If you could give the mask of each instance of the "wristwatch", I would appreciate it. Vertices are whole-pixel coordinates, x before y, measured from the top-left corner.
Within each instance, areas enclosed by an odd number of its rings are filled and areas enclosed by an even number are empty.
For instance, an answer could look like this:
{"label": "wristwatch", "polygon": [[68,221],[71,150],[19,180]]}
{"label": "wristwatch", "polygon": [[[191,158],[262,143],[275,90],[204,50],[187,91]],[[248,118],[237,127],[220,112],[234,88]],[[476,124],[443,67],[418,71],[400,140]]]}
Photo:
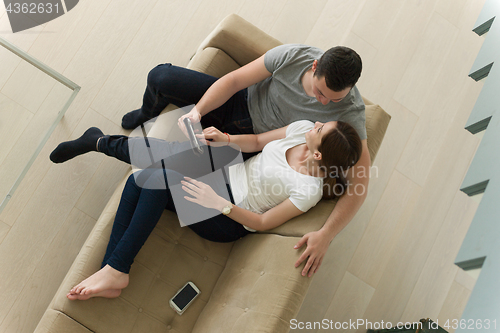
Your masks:
{"label": "wristwatch", "polygon": [[228,205],[227,205],[223,208],[222,208],[221,212],[223,215],[227,215],[230,214],[233,206],[232,203],[228,203]]}

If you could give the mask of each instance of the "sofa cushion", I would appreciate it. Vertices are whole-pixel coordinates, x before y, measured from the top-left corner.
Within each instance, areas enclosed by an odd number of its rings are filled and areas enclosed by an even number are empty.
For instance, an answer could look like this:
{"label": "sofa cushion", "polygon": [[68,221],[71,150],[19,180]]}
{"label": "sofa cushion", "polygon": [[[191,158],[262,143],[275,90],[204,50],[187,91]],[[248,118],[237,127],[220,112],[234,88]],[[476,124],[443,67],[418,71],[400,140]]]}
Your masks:
{"label": "sofa cushion", "polygon": [[225,52],[220,49],[211,47],[207,47],[200,52],[202,53],[197,53],[193,58],[188,65],[188,68],[197,71],[219,78],[230,72],[241,67],[229,56]]}
{"label": "sofa cushion", "polygon": [[294,264],[302,252],[292,248],[300,238],[273,235],[251,234],[234,243],[230,256],[208,303],[199,317],[193,332],[198,333],[268,332],[273,333],[288,332],[291,324],[282,318],[292,318],[296,316],[309,286],[311,279],[300,274],[304,264],[295,269]]}

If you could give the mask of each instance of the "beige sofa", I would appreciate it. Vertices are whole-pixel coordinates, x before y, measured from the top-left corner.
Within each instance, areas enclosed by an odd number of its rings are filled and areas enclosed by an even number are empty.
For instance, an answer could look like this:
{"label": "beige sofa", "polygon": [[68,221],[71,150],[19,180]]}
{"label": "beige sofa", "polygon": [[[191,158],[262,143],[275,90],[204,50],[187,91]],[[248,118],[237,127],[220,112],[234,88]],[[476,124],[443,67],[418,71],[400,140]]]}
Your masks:
{"label": "beige sofa", "polygon": [[[273,333],[289,331],[291,319],[296,316],[312,279],[301,276],[302,266],[294,269],[294,264],[301,252],[293,249],[300,237],[307,232],[320,229],[335,205],[335,201],[322,201],[307,213],[294,219],[271,231],[249,235],[233,243],[213,243],[200,238],[188,228],[181,228],[175,214],[165,211],[159,223],[137,257],[130,273],[130,284],[117,299],[96,298],[85,301],[69,301],[65,295],[73,286],[99,269],[106,248],[125,179],[114,193],[34,332],[69,332],[73,333],[88,332],[218,332],[266,332]],[[189,68],[219,77],[255,59],[280,42],[271,37],[236,15],[230,15],[206,38],[188,65]],[[381,108],[367,101],[366,122],[370,154],[373,161],[386,131],[390,118]],[[169,307],[168,300],[190,279],[201,289],[201,294],[181,317]],[[164,137],[165,125],[160,116],[149,133],[150,136]]]}

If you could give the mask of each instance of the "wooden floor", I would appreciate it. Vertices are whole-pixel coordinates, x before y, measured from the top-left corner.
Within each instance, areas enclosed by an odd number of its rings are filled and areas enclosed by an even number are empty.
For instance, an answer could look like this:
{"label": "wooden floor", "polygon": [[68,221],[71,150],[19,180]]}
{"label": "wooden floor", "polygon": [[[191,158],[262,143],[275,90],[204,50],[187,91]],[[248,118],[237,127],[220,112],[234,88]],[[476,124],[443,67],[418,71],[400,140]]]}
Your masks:
{"label": "wooden floor", "polygon": [[[0,215],[0,332],[32,332],[90,231],[112,192],[127,170],[127,166],[95,153],[58,165],[52,164],[47,156],[62,141],[78,137],[90,126],[97,126],[107,133],[122,133],[120,122],[123,114],[140,106],[148,71],[157,64],[167,62],[185,66],[202,40],[227,14],[237,13],[284,43],[305,43],[325,49],[338,44],[353,47],[362,56],[364,67],[358,87],[364,96],[383,107],[393,118],[374,165],[378,172],[372,176],[367,200],[352,222],[333,242],[297,317],[298,321],[319,321],[325,319],[341,322],[363,318],[372,322],[414,321],[427,316],[442,323],[449,319],[459,319],[475,282],[474,278],[452,264],[478,204],[458,190],[480,140],[463,128],[483,84],[466,77],[484,39],[471,31],[485,0],[198,0],[186,1],[84,0],[64,16],[28,31],[12,34],[3,5],[0,11],[0,35],[58,71],[83,88],[52,135],[7,207]],[[36,98],[19,100],[15,72],[28,73],[19,62],[0,49],[0,93],[16,103],[19,117],[29,117],[58,93],[57,87],[42,83],[40,89],[31,89]],[[20,139],[24,136],[13,132],[12,137]]]}

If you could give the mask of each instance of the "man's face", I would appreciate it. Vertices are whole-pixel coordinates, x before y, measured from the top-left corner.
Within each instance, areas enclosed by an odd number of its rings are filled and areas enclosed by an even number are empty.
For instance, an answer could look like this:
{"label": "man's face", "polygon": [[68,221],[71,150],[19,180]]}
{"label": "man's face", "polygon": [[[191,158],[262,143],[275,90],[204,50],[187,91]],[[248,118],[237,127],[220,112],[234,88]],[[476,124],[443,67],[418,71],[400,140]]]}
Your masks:
{"label": "man's face", "polygon": [[343,90],[339,92],[334,91],[328,88],[326,84],[325,77],[319,78],[313,75],[313,92],[317,100],[324,105],[328,104],[330,101],[335,103],[339,102],[343,99],[350,93],[351,87],[348,87]]}
{"label": "man's face", "polygon": [[328,88],[326,84],[326,81],[324,76],[320,78],[314,75],[316,71],[318,63],[318,60],[314,60],[312,67],[313,76],[312,77],[312,85],[313,85],[312,89],[315,96],[318,101],[324,105],[328,104],[330,101],[335,103],[339,102],[347,96],[352,88],[353,87],[348,87],[343,90],[339,92],[334,91]]}

